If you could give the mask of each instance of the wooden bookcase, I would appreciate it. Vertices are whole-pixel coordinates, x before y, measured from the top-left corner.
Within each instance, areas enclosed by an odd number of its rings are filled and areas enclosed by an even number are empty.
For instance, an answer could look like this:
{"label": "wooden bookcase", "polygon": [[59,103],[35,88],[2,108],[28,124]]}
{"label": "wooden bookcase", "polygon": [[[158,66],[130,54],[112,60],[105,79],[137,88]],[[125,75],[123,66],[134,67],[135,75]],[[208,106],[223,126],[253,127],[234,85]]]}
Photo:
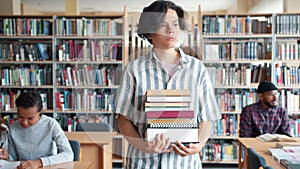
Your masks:
{"label": "wooden bookcase", "polygon": [[45,114],[52,116],[58,120],[62,128],[66,131],[75,131],[76,122],[108,123],[113,127],[113,115],[112,110],[122,70],[128,62],[128,14],[125,6],[124,10],[121,14],[94,16],[0,16],[0,67],[1,71],[0,108],[0,117],[11,122],[16,118],[16,109],[14,103],[15,99],[21,91],[35,91],[40,92],[44,101]]}

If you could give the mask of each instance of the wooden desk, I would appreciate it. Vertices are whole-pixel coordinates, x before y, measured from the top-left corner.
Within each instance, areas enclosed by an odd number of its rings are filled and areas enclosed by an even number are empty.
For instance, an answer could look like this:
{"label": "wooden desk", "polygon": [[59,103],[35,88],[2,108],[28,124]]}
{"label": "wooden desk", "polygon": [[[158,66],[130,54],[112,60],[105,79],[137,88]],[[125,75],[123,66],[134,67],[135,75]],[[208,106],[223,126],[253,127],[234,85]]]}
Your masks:
{"label": "wooden desk", "polygon": [[[245,169],[249,169],[248,154],[247,149],[250,148],[250,147],[255,149],[258,154],[262,155],[266,160],[267,165],[270,166],[271,166],[276,169],[284,169],[286,168],[279,163],[279,162],[272,158],[271,154],[268,152],[268,148],[274,148],[276,143],[277,142],[262,142],[255,138],[238,138],[239,154],[238,153],[239,158],[238,162],[239,162],[238,168],[240,169],[244,168]],[[244,157],[245,157],[242,162],[242,147],[244,150]]]}
{"label": "wooden desk", "polygon": [[67,132],[65,133],[68,139],[75,140],[79,141],[81,146],[80,159],[80,161],[92,161],[92,165],[89,169],[111,169],[112,167],[112,141],[113,137],[118,133],[115,132]]}
{"label": "wooden desk", "polygon": [[91,169],[92,165],[92,164],[91,160],[90,162],[86,161],[77,161],[73,162],[70,162],[54,165],[47,166],[42,168],[43,169]]}

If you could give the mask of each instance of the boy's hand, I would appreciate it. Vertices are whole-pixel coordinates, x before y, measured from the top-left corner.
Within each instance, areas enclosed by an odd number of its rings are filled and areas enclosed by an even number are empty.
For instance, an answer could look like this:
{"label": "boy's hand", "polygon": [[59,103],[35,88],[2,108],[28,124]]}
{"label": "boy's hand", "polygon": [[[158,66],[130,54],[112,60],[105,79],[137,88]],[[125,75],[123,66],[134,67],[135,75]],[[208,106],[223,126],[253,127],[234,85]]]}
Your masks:
{"label": "boy's hand", "polygon": [[177,154],[183,157],[195,154],[200,152],[201,150],[201,145],[199,144],[193,144],[191,143],[186,146],[181,143],[178,141],[177,140],[176,144],[171,144],[170,148],[171,147],[172,147],[176,154]]}
{"label": "boy's hand", "polygon": [[165,135],[163,134],[157,134],[155,140],[156,141],[151,141],[147,143],[146,144],[143,150],[144,152],[149,153],[167,153],[172,151],[173,149],[170,145],[170,139],[165,137]]}

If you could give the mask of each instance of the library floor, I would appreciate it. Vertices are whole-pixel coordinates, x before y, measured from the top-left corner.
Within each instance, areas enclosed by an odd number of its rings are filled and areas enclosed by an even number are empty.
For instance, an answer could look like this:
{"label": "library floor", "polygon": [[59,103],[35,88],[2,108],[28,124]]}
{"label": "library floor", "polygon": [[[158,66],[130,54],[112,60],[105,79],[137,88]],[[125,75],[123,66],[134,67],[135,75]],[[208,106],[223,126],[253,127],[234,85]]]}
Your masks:
{"label": "library floor", "polygon": [[222,169],[220,168],[225,169],[238,169],[238,165],[236,164],[203,164],[202,168],[205,169]]}
{"label": "library floor", "polygon": [[[225,164],[212,164],[206,165],[208,164],[203,164],[203,167],[201,168],[206,169],[222,169],[220,168],[225,169],[238,169],[238,165],[231,164],[233,165]],[[113,169],[125,169],[120,166],[114,166]]]}

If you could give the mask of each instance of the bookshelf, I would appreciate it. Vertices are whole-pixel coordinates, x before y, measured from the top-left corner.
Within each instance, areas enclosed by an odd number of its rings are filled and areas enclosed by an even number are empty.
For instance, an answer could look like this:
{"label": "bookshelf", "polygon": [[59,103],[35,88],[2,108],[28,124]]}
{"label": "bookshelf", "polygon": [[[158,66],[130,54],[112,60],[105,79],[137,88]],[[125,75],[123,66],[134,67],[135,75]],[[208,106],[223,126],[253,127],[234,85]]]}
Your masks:
{"label": "bookshelf", "polygon": [[[45,113],[57,119],[61,126],[66,131],[76,131],[75,127],[77,122],[108,123],[113,127],[113,115],[112,110],[117,89],[122,70],[128,61],[128,35],[127,10],[124,6],[124,11],[120,14],[93,16],[0,16],[0,67],[1,71],[0,108],[0,117],[12,122],[16,117],[16,112],[14,100],[21,91],[36,91],[40,92],[44,101]],[[117,140],[124,139],[117,136]]]}
{"label": "bookshelf", "polygon": [[[276,84],[281,91],[279,99],[279,104],[287,109],[289,113],[293,118],[290,122],[294,124],[292,130],[295,137],[299,137],[299,132],[297,129],[299,125],[299,74],[299,44],[300,18],[299,14],[293,13],[263,14],[203,14],[200,9],[198,14],[200,23],[198,26],[201,33],[201,44],[199,58],[205,63],[211,76],[222,115],[222,119],[217,124],[213,135],[208,142],[207,146],[203,151],[201,156],[205,158],[203,163],[211,163],[211,161],[217,161],[217,163],[228,163],[233,159],[226,160],[220,160],[220,156],[212,157],[208,154],[218,152],[218,145],[223,143],[227,144],[232,139],[232,145],[237,148],[235,140],[238,136],[239,116],[243,106],[256,102],[257,98],[256,93],[256,89],[259,82],[263,80],[270,80]],[[237,157],[234,157],[231,164],[236,164]]]}
{"label": "bookshelf", "polygon": [[14,100],[22,89],[23,90],[31,91],[35,90],[40,92],[44,103],[45,112],[48,113],[53,111],[52,96],[54,86],[52,78],[53,69],[52,50],[52,31],[53,16],[44,16],[40,17],[34,16],[0,16],[0,68],[1,70],[0,109],[2,117],[5,116],[11,116],[11,122],[14,118],[15,109]]}
{"label": "bookshelf", "polygon": [[292,129],[292,133],[294,137],[299,137],[300,133],[299,129],[300,123],[299,116],[300,112],[299,101],[299,74],[300,76],[299,68],[300,64],[299,60],[299,56],[300,39],[299,35],[300,29],[299,25],[300,21],[300,17],[299,13],[280,13],[276,14],[276,18],[274,28],[274,42],[275,46],[274,65],[275,68],[274,73],[274,82],[282,89],[281,94],[281,99],[280,101],[282,106],[286,107],[290,115],[292,116],[291,121],[293,127]]}
{"label": "bookshelf", "polygon": [[272,45],[273,39],[272,28],[273,14],[203,14],[199,12],[201,23],[200,27],[201,33],[201,51],[200,58],[205,64],[211,77],[215,89],[216,99],[219,105],[222,115],[222,119],[216,122],[215,129],[213,135],[203,149],[202,154],[203,163],[209,164],[215,162],[225,164],[237,164],[237,151],[238,147],[236,141],[239,131],[239,121],[241,109],[246,105],[256,102],[257,100],[255,89],[260,81],[265,80],[272,80]]}

